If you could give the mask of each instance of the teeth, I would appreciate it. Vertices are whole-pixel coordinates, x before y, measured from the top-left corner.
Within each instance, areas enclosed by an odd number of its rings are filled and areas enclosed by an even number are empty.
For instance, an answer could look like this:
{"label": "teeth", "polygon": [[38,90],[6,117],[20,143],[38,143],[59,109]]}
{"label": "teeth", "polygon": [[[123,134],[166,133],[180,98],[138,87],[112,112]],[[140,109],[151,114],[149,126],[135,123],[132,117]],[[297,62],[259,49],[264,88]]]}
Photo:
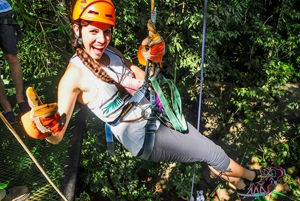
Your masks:
{"label": "teeth", "polygon": [[99,49],[103,49],[103,47],[92,46],[95,48]]}

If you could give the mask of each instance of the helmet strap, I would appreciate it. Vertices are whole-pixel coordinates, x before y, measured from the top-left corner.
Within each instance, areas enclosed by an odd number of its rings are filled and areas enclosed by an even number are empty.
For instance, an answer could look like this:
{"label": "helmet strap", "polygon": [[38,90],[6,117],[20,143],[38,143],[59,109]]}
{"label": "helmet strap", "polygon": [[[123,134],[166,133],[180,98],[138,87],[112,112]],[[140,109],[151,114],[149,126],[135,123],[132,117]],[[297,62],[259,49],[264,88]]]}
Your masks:
{"label": "helmet strap", "polygon": [[83,44],[82,38],[78,38],[77,41],[78,45],[82,46]]}
{"label": "helmet strap", "polygon": [[82,23],[78,22],[80,23],[77,22],[76,24],[77,24],[79,31],[79,36],[75,34],[73,35],[75,35],[75,39],[76,39],[78,45],[84,48],[83,44],[82,35]]}

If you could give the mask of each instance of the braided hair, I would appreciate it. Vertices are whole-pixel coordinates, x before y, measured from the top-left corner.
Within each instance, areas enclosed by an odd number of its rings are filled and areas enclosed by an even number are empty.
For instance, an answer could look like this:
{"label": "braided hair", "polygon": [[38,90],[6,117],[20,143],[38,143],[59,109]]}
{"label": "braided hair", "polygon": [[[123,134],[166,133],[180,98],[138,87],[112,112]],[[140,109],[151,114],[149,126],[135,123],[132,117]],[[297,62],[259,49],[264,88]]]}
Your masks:
{"label": "braided hair", "polygon": [[[94,75],[98,78],[107,83],[114,84],[118,89],[119,90],[122,97],[127,93],[126,89],[119,83],[117,82],[111,77],[108,74],[102,67],[99,63],[100,62],[95,61],[84,49],[83,43],[82,42],[82,38],[75,35],[73,43],[73,47],[75,48],[75,53],[81,60],[86,67],[90,70],[91,70]],[[78,24],[81,30],[82,23],[78,23]]]}

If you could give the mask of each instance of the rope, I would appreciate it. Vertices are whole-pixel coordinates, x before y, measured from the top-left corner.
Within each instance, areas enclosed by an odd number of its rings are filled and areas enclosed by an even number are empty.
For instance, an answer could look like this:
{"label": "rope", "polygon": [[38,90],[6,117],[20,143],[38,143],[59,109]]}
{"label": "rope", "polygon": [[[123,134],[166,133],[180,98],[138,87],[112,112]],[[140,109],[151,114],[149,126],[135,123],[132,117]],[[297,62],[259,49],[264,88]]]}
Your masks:
{"label": "rope", "polygon": [[156,30],[155,24],[156,22],[156,15],[157,17],[156,11],[156,7],[154,5],[154,0],[151,0],[151,18],[152,19],[148,20],[147,26],[148,30],[148,38],[149,38],[147,46],[148,45],[151,43],[153,36],[157,33]]}
{"label": "rope", "polygon": [[[205,52],[205,48],[206,30],[207,12],[207,0],[204,0],[204,12],[203,23],[202,40],[202,44],[201,59],[201,63],[200,80],[200,91],[199,96],[198,113],[198,119],[197,130],[200,131],[201,112],[202,95],[203,81],[204,70]],[[193,177],[194,179],[195,173],[195,165],[197,164],[194,164],[194,168]],[[192,186],[192,190],[194,186],[194,181],[193,179]],[[191,198],[192,196],[192,192],[190,196]]]}
{"label": "rope", "polygon": [[21,145],[30,157],[38,168],[40,170],[47,180],[61,197],[62,197],[64,201],[68,201],[65,197],[52,181],[43,169],[39,163],[33,155],[25,144],[14,129],[6,119],[3,115],[4,114],[0,113],[0,117],[4,123],[11,132],[15,137],[17,140]]}
{"label": "rope", "polygon": [[203,81],[205,57],[205,48],[206,30],[207,12],[207,0],[204,0],[204,14],[203,25],[202,42],[201,59],[201,71],[200,78],[201,76],[200,82],[200,86],[199,101],[198,118],[198,122],[197,129],[200,131],[201,112],[202,95]]}
{"label": "rope", "polygon": [[151,39],[156,33],[156,29],[155,24],[151,21],[153,20],[148,20],[147,26],[148,28],[149,34],[148,32],[148,37]]}
{"label": "rope", "polygon": [[157,14],[156,11],[156,7],[154,5],[154,0],[151,0],[151,21],[154,23],[156,23],[156,18]]}
{"label": "rope", "polygon": [[[195,174],[193,174],[192,180],[192,184],[190,197],[190,201],[192,201],[192,199],[191,199],[193,195],[194,183],[195,178]],[[195,173],[195,168],[196,168],[194,164],[194,171]]]}

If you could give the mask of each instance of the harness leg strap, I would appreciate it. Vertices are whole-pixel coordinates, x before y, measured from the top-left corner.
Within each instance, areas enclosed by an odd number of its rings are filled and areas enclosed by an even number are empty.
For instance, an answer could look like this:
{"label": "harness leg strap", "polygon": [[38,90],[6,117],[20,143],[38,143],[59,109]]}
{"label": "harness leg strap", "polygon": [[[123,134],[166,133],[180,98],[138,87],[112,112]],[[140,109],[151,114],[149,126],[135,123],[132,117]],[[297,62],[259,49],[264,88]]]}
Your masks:
{"label": "harness leg strap", "polygon": [[150,156],[152,152],[154,145],[155,138],[155,134],[157,130],[156,122],[156,118],[151,118],[147,123],[145,127],[145,132],[146,130],[144,144],[142,149],[142,153],[143,154],[139,155],[139,159],[140,158],[147,160]]}
{"label": "harness leg strap", "polygon": [[113,156],[115,155],[113,141],[113,134],[111,130],[111,126],[107,123],[105,123],[105,129],[106,137],[107,147],[109,154]]}

